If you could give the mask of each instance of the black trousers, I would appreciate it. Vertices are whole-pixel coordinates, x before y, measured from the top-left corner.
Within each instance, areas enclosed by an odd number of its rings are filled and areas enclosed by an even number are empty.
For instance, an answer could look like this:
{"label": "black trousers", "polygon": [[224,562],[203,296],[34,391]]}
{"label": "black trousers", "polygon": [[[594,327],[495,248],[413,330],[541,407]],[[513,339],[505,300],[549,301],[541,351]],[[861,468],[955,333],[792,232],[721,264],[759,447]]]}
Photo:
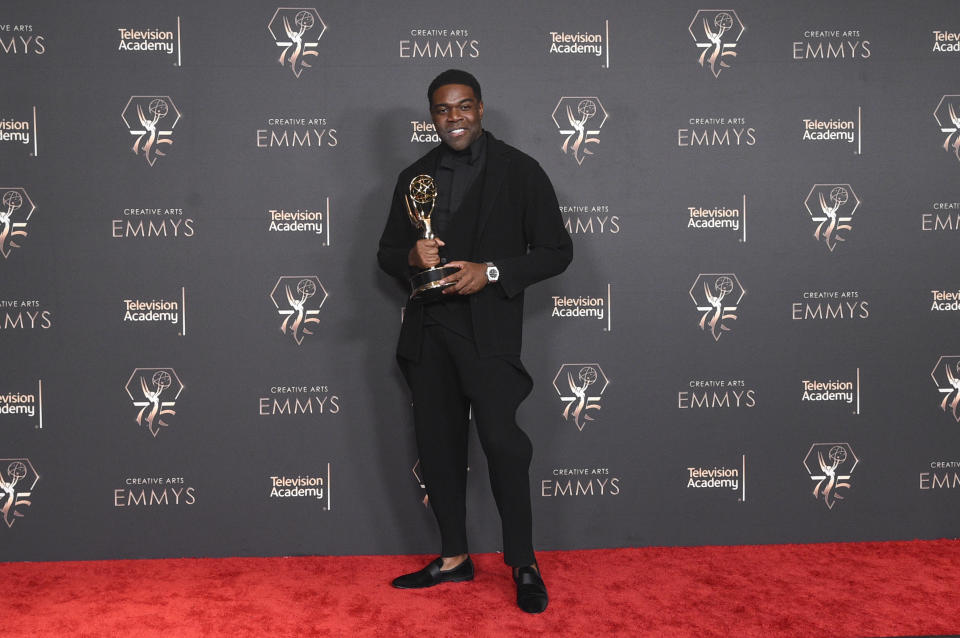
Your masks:
{"label": "black trousers", "polygon": [[416,436],[422,474],[441,535],[441,556],[454,556],[468,552],[465,508],[469,412],[472,408],[479,438],[488,462],[490,484],[501,517],[504,560],[509,566],[522,567],[535,562],[532,540],[532,518],[528,470],[532,455],[532,445],[526,434],[517,426],[515,415],[520,404],[532,389],[532,381],[517,360],[478,356],[474,342],[440,325],[424,326],[422,355],[417,362],[400,359],[401,367],[412,393]]}

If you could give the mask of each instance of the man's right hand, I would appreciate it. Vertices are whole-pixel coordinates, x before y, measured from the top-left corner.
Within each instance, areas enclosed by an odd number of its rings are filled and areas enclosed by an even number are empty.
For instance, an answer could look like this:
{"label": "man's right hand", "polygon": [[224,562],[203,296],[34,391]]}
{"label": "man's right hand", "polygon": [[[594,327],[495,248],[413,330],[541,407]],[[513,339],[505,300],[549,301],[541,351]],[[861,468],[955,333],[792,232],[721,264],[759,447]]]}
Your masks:
{"label": "man's right hand", "polygon": [[408,263],[412,266],[422,269],[431,268],[440,264],[439,248],[445,245],[442,240],[436,238],[434,239],[419,239],[410,251],[408,257]]}

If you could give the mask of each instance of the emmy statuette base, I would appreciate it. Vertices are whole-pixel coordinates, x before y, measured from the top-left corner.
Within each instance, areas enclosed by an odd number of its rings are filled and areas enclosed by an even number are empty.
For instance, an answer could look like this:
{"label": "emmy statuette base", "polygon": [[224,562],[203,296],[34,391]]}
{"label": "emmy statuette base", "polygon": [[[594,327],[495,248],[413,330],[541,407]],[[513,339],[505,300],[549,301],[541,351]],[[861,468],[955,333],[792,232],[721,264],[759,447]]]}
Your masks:
{"label": "emmy statuette base", "polygon": [[460,270],[458,268],[449,266],[440,266],[431,268],[418,273],[410,278],[410,282],[412,290],[411,296],[411,300],[418,301],[427,301],[438,299],[442,293],[443,289],[453,284],[453,282],[442,284],[439,283],[442,279]]}

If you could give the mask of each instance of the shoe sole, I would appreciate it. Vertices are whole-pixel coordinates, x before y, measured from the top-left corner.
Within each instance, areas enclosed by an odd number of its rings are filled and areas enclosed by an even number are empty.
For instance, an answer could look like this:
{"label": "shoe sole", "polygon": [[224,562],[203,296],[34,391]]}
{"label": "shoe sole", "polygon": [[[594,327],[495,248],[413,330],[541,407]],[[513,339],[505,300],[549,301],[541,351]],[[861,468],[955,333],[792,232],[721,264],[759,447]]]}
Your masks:
{"label": "shoe sole", "polygon": [[400,585],[391,582],[391,586],[398,589],[412,590],[427,589],[446,583],[468,582],[474,580],[474,575],[473,574],[466,576],[458,576],[450,578],[444,578],[433,584],[421,587],[412,587]]}

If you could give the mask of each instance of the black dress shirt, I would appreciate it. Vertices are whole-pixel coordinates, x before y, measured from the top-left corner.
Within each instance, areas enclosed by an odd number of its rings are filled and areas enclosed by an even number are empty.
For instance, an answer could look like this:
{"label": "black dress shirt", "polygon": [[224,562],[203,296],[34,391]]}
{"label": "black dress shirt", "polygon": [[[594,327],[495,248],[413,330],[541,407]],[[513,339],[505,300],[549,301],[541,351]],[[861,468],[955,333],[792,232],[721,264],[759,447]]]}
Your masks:
{"label": "black dress shirt", "polygon": [[[478,183],[483,173],[486,159],[486,134],[484,133],[466,149],[458,152],[443,145],[437,169],[437,204],[432,216],[434,231],[437,237],[447,242],[447,246],[441,248],[441,263],[460,260],[470,260],[470,247],[474,239],[476,222],[480,207],[479,196],[482,184]],[[469,307],[469,297],[461,295],[447,295],[425,305],[425,325],[439,324],[469,339],[474,339]]]}
{"label": "black dress shirt", "polygon": [[456,151],[443,144],[436,174],[437,194],[436,208],[433,214],[433,227],[435,235],[442,239],[453,217],[462,204],[464,197],[482,171],[486,157],[486,133],[482,133],[466,150]]}

